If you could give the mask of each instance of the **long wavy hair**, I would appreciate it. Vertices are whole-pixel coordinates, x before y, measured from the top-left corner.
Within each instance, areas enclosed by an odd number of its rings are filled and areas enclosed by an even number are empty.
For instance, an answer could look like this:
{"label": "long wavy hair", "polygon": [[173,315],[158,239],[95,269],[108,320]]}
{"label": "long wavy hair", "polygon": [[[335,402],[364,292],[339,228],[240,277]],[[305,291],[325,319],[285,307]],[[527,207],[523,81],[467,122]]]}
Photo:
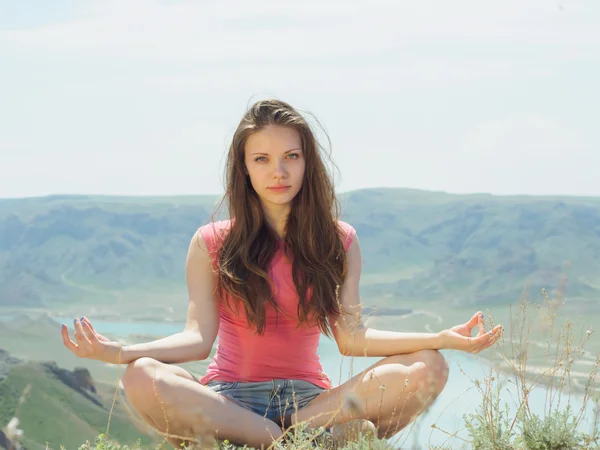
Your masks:
{"label": "long wavy hair", "polygon": [[335,194],[332,176],[324,163],[323,154],[328,157],[305,118],[289,104],[279,100],[270,99],[256,102],[244,114],[235,132],[228,152],[225,173],[226,191],[221,203],[226,202],[231,220],[229,230],[222,240],[217,259],[217,291],[223,299],[237,299],[244,308],[249,325],[259,334],[264,334],[266,323],[266,304],[272,304],[278,316],[280,311],[274,299],[268,269],[277,249],[278,238],[267,222],[258,196],[245,170],[244,155],[245,143],[250,135],[272,124],[295,129],[300,134],[305,162],[305,171],[302,186],[292,203],[285,227],[284,249],[292,261],[292,277],[299,298],[298,311],[298,326],[316,324],[324,334],[331,336],[330,315],[340,313],[338,290],[346,278],[347,264],[342,231],[337,222],[341,208]]}

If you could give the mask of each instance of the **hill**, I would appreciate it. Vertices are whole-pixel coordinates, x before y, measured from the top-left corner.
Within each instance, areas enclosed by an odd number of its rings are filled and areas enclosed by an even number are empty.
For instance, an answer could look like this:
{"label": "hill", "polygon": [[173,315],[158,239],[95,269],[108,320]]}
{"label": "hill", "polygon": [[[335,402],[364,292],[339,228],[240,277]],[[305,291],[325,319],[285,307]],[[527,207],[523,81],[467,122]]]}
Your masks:
{"label": "hill", "polygon": [[[357,228],[364,259],[363,295],[369,305],[393,307],[405,302],[441,301],[457,305],[509,303],[516,300],[523,289],[558,289],[568,277],[566,293],[570,299],[598,299],[600,292],[600,202],[599,198],[460,195],[402,189],[367,189],[341,194],[342,218]],[[52,309],[75,303],[95,304],[107,308],[144,303],[149,309],[181,307],[185,302],[178,296],[185,290],[184,275],[185,256],[191,236],[212,214],[217,197],[138,197],[52,196],[51,197],[0,200],[0,306]]]}
{"label": "hill", "polygon": [[[43,449],[57,449],[62,445],[69,449],[78,447],[87,440],[93,441],[99,434],[105,432],[115,390],[114,386],[94,381],[86,369],[71,371],[60,368],[53,362],[20,362],[13,359],[7,363],[9,358],[5,352],[0,351],[0,365],[4,365],[7,369],[4,376],[0,378],[0,428],[4,427],[15,414],[20,418],[20,427],[24,432],[23,444],[28,450]],[[148,427],[138,428],[131,419],[118,395],[112,415],[109,433],[119,437],[123,443],[134,443],[141,437],[143,445],[154,442],[148,433]]]}

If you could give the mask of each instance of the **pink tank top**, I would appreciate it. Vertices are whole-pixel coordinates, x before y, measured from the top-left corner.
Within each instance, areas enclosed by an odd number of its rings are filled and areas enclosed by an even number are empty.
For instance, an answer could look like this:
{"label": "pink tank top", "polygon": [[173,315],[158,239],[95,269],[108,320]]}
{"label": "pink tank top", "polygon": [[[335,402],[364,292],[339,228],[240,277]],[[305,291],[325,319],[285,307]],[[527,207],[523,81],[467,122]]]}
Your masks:
{"label": "pink tank top", "polygon": [[[298,296],[292,278],[291,265],[281,244],[274,257],[268,272],[273,282],[275,300],[282,311],[277,318],[274,307],[267,304],[265,333],[261,336],[248,326],[243,308],[239,308],[235,315],[220,299],[220,322],[216,353],[205,374],[200,380],[203,385],[213,380],[230,382],[239,381],[269,381],[275,379],[297,379],[307,381],[327,389],[331,387],[331,381],[323,371],[317,351],[320,337],[320,330],[318,326],[297,326],[297,316]],[[207,224],[201,227],[200,231],[212,259],[214,267],[216,267],[218,250],[230,222],[226,220]],[[338,221],[345,234],[344,246],[347,251],[356,233],[353,227],[345,222]]]}

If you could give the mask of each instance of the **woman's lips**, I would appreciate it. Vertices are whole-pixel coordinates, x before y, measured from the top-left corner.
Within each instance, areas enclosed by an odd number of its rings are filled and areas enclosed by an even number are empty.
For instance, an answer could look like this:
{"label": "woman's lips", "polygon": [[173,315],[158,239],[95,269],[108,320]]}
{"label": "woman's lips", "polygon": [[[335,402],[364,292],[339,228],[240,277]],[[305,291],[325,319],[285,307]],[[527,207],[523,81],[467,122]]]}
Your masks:
{"label": "woman's lips", "polygon": [[291,188],[291,186],[271,186],[273,187],[268,187],[269,190],[279,193],[280,192],[284,192]]}

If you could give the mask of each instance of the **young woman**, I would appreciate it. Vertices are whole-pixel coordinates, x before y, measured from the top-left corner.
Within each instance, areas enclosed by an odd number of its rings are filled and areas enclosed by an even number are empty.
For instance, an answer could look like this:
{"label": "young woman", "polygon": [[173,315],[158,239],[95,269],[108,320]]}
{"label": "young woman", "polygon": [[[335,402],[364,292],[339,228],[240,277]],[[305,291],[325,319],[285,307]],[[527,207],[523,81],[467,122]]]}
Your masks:
{"label": "young woman", "polygon": [[[476,353],[492,345],[501,333],[501,325],[486,333],[480,312],[466,323],[437,333],[409,333],[374,330],[362,324],[358,282],[361,274],[361,249],[353,226],[338,219],[334,189],[314,135],[306,120],[291,105],[275,99],[254,103],[241,119],[229,150],[226,173],[226,195],[231,220],[209,223],[199,228],[191,240],[186,265],[189,305],[184,331],[152,342],[124,347],[96,333],[87,317],[75,321],[75,341],[71,340],[66,326],[61,327],[64,343],[75,355],[127,366],[122,381],[128,401],[148,424],[160,431],[184,438],[206,433],[238,443],[265,447],[281,436],[286,427],[305,422],[312,427],[330,427],[358,420],[371,421],[380,437],[390,437],[412,421],[435,400],[445,386],[449,369],[439,349],[453,349]],[[383,357],[379,362],[340,385],[334,387],[320,365],[317,349],[321,332],[334,338],[342,355]],[[218,334],[217,351],[205,375],[199,379],[174,364],[208,358]],[[472,328],[478,327],[477,337],[471,337]],[[173,446],[182,442],[172,437]]]}

